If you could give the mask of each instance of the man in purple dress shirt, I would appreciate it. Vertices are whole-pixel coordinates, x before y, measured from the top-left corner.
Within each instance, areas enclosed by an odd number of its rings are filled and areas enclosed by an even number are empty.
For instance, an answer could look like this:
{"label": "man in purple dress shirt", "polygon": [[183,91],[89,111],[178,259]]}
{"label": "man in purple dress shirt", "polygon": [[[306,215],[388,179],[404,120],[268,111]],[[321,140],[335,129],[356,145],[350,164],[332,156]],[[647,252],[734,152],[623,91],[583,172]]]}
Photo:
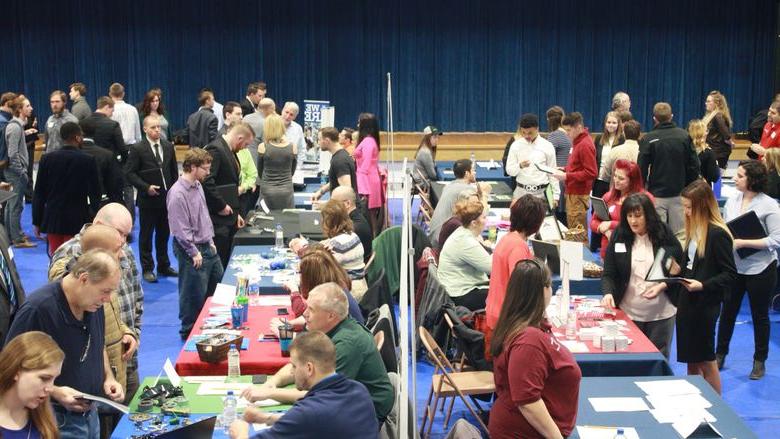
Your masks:
{"label": "man in purple dress shirt", "polygon": [[203,149],[194,148],[186,153],[183,164],[183,174],[170,189],[167,196],[168,219],[171,234],[174,238],[173,249],[179,265],[179,317],[181,321],[180,335],[183,340],[187,338],[207,297],[213,294],[217,284],[221,280],[224,270],[214,244],[214,229],[209,214],[201,182],[209,175],[212,161],[211,155]]}

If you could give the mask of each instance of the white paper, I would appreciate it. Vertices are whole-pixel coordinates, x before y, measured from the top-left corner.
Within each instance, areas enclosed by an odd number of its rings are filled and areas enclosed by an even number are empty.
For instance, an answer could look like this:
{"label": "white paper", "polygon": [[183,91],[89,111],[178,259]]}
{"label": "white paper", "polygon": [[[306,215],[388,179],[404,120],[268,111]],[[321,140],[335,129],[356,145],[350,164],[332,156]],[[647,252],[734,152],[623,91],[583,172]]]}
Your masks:
{"label": "white paper", "polygon": [[675,395],[671,396],[663,395],[647,395],[646,398],[651,403],[654,408],[679,409],[709,408],[713,405],[700,394],[690,394],[686,395]]}
{"label": "white paper", "polygon": [[297,170],[296,170],[292,176],[292,183],[295,184],[304,184],[304,177],[303,172],[299,169]]}
{"label": "white paper", "polygon": [[647,411],[650,409],[642,398],[634,397],[605,397],[603,398],[588,398],[595,411],[600,412],[624,412]]}
{"label": "white paper", "polygon": [[561,270],[565,270],[568,265],[569,280],[583,280],[583,244],[580,242],[576,242],[561,240],[559,249],[560,257],[560,264]]}
{"label": "white paper", "polygon": [[110,406],[121,412],[126,414],[129,413],[129,407],[106,398],[101,397],[85,393],[81,393],[79,399],[84,399],[102,403],[106,405]]}
{"label": "white paper", "polygon": [[250,383],[235,383],[213,382],[205,382],[201,383],[197,391],[197,395],[203,396],[204,395],[220,395],[224,396],[227,392],[232,390],[236,396],[239,394],[245,389],[253,385]]}
{"label": "white paper", "polygon": [[14,254],[13,250],[11,246],[9,246],[7,250],[8,255],[10,260],[13,260],[14,258]]}
{"label": "white paper", "polygon": [[260,208],[261,207],[265,214],[269,214],[270,212],[270,210],[266,203],[264,199],[262,199],[259,204]]}
{"label": "white paper", "polygon": [[253,423],[252,426],[253,426],[253,430],[256,432],[270,428],[270,426],[266,424],[262,423]]}
{"label": "white paper", "polygon": [[235,299],[236,293],[236,287],[237,286],[223,283],[218,283],[214,292],[211,303],[217,305],[231,306]]}
{"label": "white paper", "polygon": [[564,345],[570,352],[575,353],[588,353],[589,349],[586,344],[575,340],[558,340],[560,344]]}
{"label": "white paper", "polygon": [[167,377],[171,384],[175,387],[179,387],[181,383],[181,379],[174,367],[170,359],[171,358],[167,358],[164,364],[163,369]]}
{"label": "white paper", "polygon": [[498,164],[494,161],[477,161],[476,163],[478,167],[488,169],[498,168]]}
{"label": "white paper", "polygon": [[664,380],[642,381],[637,381],[634,383],[648,395],[664,395],[669,396],[674,395],[701,394],[700,389],[689,382],[682,379],[676,380]]}
{"label": "white paper", "polygon": [[[689,437],[699,426],[702,422],[702,419],[686,418],[672,424],[672,427],[684,438]],[[720,433],[714,426],[710,424],[710,428],[720,435]]]}
{"label": "white paper", "polygon": [[613,439],[617,433],[617,428],[622,428],[625,438],[630,439],[639,439],[639,436],[634,427],[614,427],[592,426],[577,426],[577,432],[580,439]]}
{"label": "white paper", "polygon": [[205,329],[201,331],[202,336],[203,335],[213,335],[224,334],[237,336],[242,334],[241,330],[214,328],[216,329]]}
{"label": "white paper", "polygon": [[253,303],[255,303],[259,306],[291,306],[290,295],[266,295],[264,296],[259,296]]}
{"label": "white paper", "polygon": [[650,409],[651,415],[660,423],[674,423],[688,419],[695,419],[698,421],[716,422],[717,420],[714,416],[705,409],[689,409],[691,410],[676,408],[670,409],[666,408]]}
{"label": "white paper", "polygon": [[184,381],[190,384],[199,384],[207,382],[224,382],[227,376],[189,376],[184,378]]}

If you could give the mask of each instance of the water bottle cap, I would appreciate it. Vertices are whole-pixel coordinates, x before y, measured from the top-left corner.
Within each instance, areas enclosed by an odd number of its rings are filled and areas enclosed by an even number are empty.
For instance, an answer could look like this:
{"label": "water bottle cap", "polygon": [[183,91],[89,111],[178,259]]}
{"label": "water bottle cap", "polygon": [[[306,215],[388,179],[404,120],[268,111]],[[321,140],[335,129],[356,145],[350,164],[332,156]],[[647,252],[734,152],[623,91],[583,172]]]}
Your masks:
{"label": "water bottle cap", "polygon": [[229,396],[233,396],[234,394],[232,390],[228,390],[227,395]]}
{"label": "water bottle cap", "polygon": [[617,428],[617,434],[624,434],[624,430],[621,428]]}

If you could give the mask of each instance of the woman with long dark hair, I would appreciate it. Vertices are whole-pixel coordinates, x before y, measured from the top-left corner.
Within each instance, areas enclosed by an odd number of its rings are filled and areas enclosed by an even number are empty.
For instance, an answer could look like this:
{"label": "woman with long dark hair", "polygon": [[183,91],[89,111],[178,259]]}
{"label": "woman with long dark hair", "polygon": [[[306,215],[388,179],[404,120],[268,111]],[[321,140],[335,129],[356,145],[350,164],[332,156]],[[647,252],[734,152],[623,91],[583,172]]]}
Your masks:
{"label": "woman with long dark hair", "polygon": [[165,117],[165,109],[161,99],[162,99],[161,89],[153,88],[145,94],[141,107],[140,121],[141,121],[142,126],[144,118],[150,115],[154,115],[159,118],[161,131],[161,137],[165,140],[170,140],[171,137],[169,121]]}
{"label": "woman with long dark hair", "polygon": [[701,375],[719,395],[721,391],[721,382],[715,355],[715,327],[719,314],[724,291],[730,291],[736,278],[736,268],[734,260],[732,236],[721,215],[712,189],[706,181],[699,179],[688,185],[681,193],[685,219],[685,233],[682,269],[682,274],[685,279],[677,288],[679,295],[677,303],[677,354],[679,362],[687,363],[688,375]]}
{"label": "woman with long dark hair", "polygon": [[552,296],[551,274],[546,265],[537,259],[520,260],[513,271],[508,284],[506,296],[490,346],[494,362],[494,377],[496,389],[496,399],[491,409],[488,429],[492,438],[562,438],[571,434],[576,421],[581,371],[570,351],[555,338],[545,317],[545,310]]}
{"label": "woman with long dark hair", "polygon": [[602,220],[594,213],[591,217],[590,227],[592,232],[601,234],[601,257],[604,261],[607,245],[613,232],[621,221],[621,206],[624,200],[630,195],[636,193],[643,193],[647,194],[653,204],[655,199],[649,192],[645,191],[640,171],[637,163],[622,159],[615,162],[612,174],[612,179],[611,190],[605,194],[602,198],[606,205],[610,216],[610,220]]}
{"label": "woman with long dark hair", "polygon": [[608,244],[605,244],[604,272],[602,276],[602,305],[622,309],[657,348],[668,358],[674,327],[674,318],[676,311],[673,297],[661,293],[667,291],[667,284],[650,282],[645,280],[659,250],[664,249],[665,253],[678,261],[682,261],[682,247],[667,224],[662,222],[656,211],[650,196],[644,193],[635,193],[624,199],[620,212],[620,220]]}
{"label": "woman with long dark hair", "polygon": [[[776,200],[764,193],[767,181],[767,170],[764,164],[756,160],[748,160],[740,162],[734,181],[737,193],[728,200],[724,208],[724,220],[729,221],[751,211],[755,212],[768,237],[758,239],[734,239],[734,256],[737,272],[736,280],[730,292],[726,294],[719,323],[717,352],[716,359],[720,370],[722,368],[727,354],[738,312],[745,294],[747,291],[752,316],[755,348],[753,359],[753,368],[748,378],[755,380],[760,379],[765,375],[765,362],[768,356],[770,331],[769,308],[771,298],[774,294],[777,280],[777,251],[780,246],[780,209]],[[756,251],[743,257],[738,253],[738,249],[752,249]]]}
{"label": "woman with long dark hair", "polygon": [[[436,127],[428,126],[423,131],[424,135],[419,145],[415,154],[415,174],[419,174],[429,182],[438,180],[435,165],[435,160],[439,137],[442,133]],[[418,175],[412,176],[418,178]]]}
{"label": "woman with long dark hair", "polygon": [[376,236],[381,232],[383,225],[384,196],[378,166],[380,147],[379,123],[375,115],[371,113],[361,113],[358,120],[358,145],[355,150],[354,154],[357,170],[357,184],[359,195],[364,202],[369,212],[368,218],[372,229],[372,233]]}
{"label": "woman with long dark hair", "polygon": [[60,375],[64,354],[55,341],[47,334],[37,331],[31,331],[19,335],[8,342],[0,354],[0,437],[21,437],[47,439],[58,439],[59,434],[50,403],[50,395],[54,386],[54,380]]}

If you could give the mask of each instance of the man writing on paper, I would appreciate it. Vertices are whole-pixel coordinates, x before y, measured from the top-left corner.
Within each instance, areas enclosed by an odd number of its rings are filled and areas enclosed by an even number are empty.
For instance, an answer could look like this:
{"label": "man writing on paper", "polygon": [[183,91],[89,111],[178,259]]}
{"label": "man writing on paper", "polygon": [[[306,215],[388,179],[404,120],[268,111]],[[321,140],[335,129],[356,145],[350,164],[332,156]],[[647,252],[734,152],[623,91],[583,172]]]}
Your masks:
{"label": "man writing on paper", "polygon": [[168,213],[166,207],[166,194],[178,178],[178,170],[174,148],[171,142],[161,138],[161,128],[159,116],[149,115],[143,120],[144,139],[131,146],[125,168],[126,178],[130,184],[134,186],[138,192],[136,203],[139,209],[139,248],[144,280],[148,282],[158,282],[154,272],[155,262],[152,256],[152,236],[154,232],[157,263],[157,273],[161,276],[177,277],[177,272],[171,267],[168,255],[168,239],[170,234],[168,224]]}
{"label": "man writing on paper", "polygon": [[62,439],[98,439],[100,434],[96,406],[79,396],[85,393],[98,396],[104,394],[118,403],[124,399],[124,390],[114,377],[107,356],[104,344],[105,319],[102,306],[110,301],[119,284],[121,274],[118,262],[113,254],[104,250],[94,249],[82,255],[63,279],[43,286],[31,294],[19,310],[9,331],[6,341],[26,331],[42,331],[54,339],[65,354],[61,375],[57,378],[52,392],[53,408]]}
{"label": "man writing on paper", "polygon": [[291,368],[296,389],[308,392],[284,414],[273,414],[251,407],[247,408],[244,414],[244,421],[235,421],[230,428],[230,436],[234,439],[244,439],[249,437],[249,426],[246,422],[263,423],[271,427],[253,436],[253,439],[285,437],[362,438],[376,438],[378,430],[377,420],[369,394],[363,385],[336,372],[337,354],[335,346],[325,333],[317,331],[299,334],[292,343],[290,349]]}

